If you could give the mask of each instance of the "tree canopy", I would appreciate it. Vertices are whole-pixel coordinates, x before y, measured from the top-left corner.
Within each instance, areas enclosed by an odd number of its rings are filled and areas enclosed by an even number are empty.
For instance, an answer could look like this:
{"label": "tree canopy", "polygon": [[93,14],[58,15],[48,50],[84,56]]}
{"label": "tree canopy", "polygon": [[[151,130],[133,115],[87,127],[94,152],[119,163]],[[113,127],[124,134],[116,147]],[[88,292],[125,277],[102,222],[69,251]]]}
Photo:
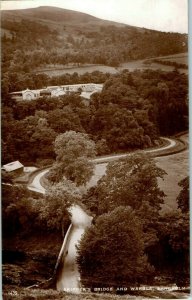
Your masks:
{"label": "tree canopy", "polygon": [[69,214],[68,208],[81,198],[81,195],[79,189],[77,189],[76,185],[68,180],[63,180],[63,181],[50,186],[46,191],[45,198],[43,202],[41,203],[40,212],[40,219],[47,224],[47,227],[51,230],[60,230],[67,227],[69,220],[70,212]]}
{"label": "tree canopy", "polygon": [[49,180],[54,181],[52,182],[57,182],[61,181],[64,177],[69,180],[77,184],[78,186],[86,183],[90,179],[93,174],[93,170],[94,168],[93,164],[91,160],[95,155],[95,146],[94,142],[89,139],[87,134],[81,133],[77,133],[73,131],[69,131],[65,133],[58,135],[55,141],[54,145],[56,156],[56,161],[52,168],[51,168],[50,172],[48,176]]}
{"label": "tree canopy", "polygon": [[163,191],[159,187],[158,182],[158,178],[162,178],[167,173],[156,166],[154,160],[147,155],[142,153],[134,153],[116,162],[112,162],[107,165],[106,175],[101,178],[97,186],[91,189],[85,197],[85,202],[93,211],[99,215],[108,212],[112,210],[120,205],[132,207],[139,214],[143,216],[149,213],[151,222],[156,219],[159,212],[164,201],[163,199],[165,195]]}
{"label": "tree canopy", "polygon": [[85,233],[78,248],[78,256],[77,261],[79,265],[79,269],[81,276],[81,281],[83,286],[92,287],[111,287],[115,288],[120,287],[127,287],[147,282],[152,275],[154,270],[147,261],[147,258],[144,254],[144,234],[141,223],[133,211],[130,207],[125,208],[120,206],[108,214],[104,214],[97,219],[95,224],[88,228]]}
{"label": "tree canopy", "polygon": [[190,176],[186,177],[182,180],[179,182],[179,186],[183,188],[182,189],[177,198],[178,207],[181,209],[182,213],[188,213],[189,211],[189,206],[190,202],[189,195],[189,177]]}

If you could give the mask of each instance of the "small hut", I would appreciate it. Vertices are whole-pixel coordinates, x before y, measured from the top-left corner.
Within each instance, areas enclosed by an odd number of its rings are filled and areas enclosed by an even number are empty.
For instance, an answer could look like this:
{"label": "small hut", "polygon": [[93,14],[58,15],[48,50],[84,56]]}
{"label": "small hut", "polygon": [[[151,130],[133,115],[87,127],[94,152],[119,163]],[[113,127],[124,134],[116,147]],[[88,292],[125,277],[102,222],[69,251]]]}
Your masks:
{"label": "small hut", "polygon": [[18,176],[22,174],[24,170],[24,166],[18,161],[15,161],[8,164],[4,165],[3,164],[2,170],[4,170],[4,171],[13,175],[17,175]]}

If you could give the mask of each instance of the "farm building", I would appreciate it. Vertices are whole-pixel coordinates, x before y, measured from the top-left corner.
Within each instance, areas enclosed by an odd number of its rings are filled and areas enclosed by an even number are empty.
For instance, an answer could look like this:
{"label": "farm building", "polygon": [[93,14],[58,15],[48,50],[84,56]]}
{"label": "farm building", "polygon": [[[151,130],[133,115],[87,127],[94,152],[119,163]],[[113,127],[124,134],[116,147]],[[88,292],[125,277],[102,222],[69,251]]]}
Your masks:
{"label": "farm building", "polygon": [[10,173],[14,175],[18,175],[22,174],[24,170],[24,166],[18,161],[14,161],[14,162],[9,163],[5,165],[3,165],[2,170],[7,171],[5,172]]}
{"label": "farm building", "polygon": [[40,93],[39,90],[33,90],[25,89],[27,90],[16,92],[10,93],[11,97],[16,100],[26,100],[28,101],[33,100],[39,98]]}
{"label": "farm building", "polygon": [[102,88],[103,88],[103,84],[87,83],[89,84],[76,84],[72,85],[52,86],[48,86],[48,87],[44,89],[32,90],[27,89],[23,91],[14,92],[10,93],[11,97],[16,100],[19,101],[26,100],[28,101],[41,98],[42,97],[57,97],[74,92],[80,92],[82,97],[84,97],[88,99],[90,99],[91,94],[95,93],[96,92],[101,92]]}

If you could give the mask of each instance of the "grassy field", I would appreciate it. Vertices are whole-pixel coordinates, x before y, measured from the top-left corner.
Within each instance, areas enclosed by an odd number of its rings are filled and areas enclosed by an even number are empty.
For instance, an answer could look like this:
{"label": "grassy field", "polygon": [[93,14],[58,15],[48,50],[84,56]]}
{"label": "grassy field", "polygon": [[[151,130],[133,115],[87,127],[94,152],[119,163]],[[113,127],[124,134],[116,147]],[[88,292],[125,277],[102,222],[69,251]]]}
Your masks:
{"label": "grassy field", "polygon": [[72,74],[76,72],[80,75],[81,75],[87,72],[91,73],[95,71],[100,71],[100,72],[113,74],[118,72],[124,69],[129,69],[129,71],[134,71],[135,69],[139,69],[143,70],[148,69],[161,69],[165,71],[172,71],[174,68],[172,66],[162,65],[157,63],[153,63],[149,66],[143,64],[143,60],[135,60],[137,61],[132,61],[125,63],[121,64],[120,66],[116,68],[108,66],[102,65],[83,66],[79,67],[73,67],[69,68],[67,67],[51,69],[50,70],[42,68],[35,72],[34,70],[34,73],[38,74],[42,73],[46,74],[51,77],[54,76],[59,76],[63,74]]}
{"label": "grassy field", "polygon": [[[169,212],[177,208],[177,206],[176,199],[181,189],[178,185],[179,182],[188,175],[189,175],[189,151],[188,149],[180,153],[168,156],[160,157],[159,157],[155,159],[157,163],[158,166],[166,171],[167,175],[166,174],[163,182],[163,180],[159,180],[159,184],[161,188],[165,193],[167,195],[165,198],[165,203],[162,207],[162,212]],[[186,142],[188,142],[188,134],[187,134],[182,137],[182,139]]]}
{"label": "grassy field", "polygon": [[[142,69],[140,70],[149,69],[154,69],[152,70],[160,69],[164,71],[170,71],[174,70],[174,66],[164,65],[159,63],[153,62],[150,63],[152,64],[143,64],[145,63],[143,62],[147,60],[145,60],[137,60],[125,63],[124,63],[117,69],[121,69],[126,68],[130,70],[130,71],[134,71],[136,69]],[[152,58],[154,59],[158,59],[166,62],[167,61],[185,64],[188,65],[188,54],[186,51],[185,53],[181,53],[173,55],[157,57]],[[186,74],[189,72],[185,69],[181,69],[183,73],[187,73]]]}
{"label": "grassy field", "polygon": [[[171,71],[175,68],[172,66],[163,65],[158,63],[154,63],[154,62],[149,65],[145,65],[143,62],[146,60],[134,60],[136,61],[132,61],[124,63],[122,63],[118,68],[102,65],[87,65],[76,67],[77,66],[72,67],[59,65],[54,68],[53,67],[52,65],[45,68],[40,68],[37,70],[33,72],[38,73],[44,73],[51,77],[52,76],[60,76],[60,75],[68,73],[68,74],[72,74],[76,72],[81,75],[87,72],[99,71],[105,73],[109,73],[113,74],[126,68],[130,70],[130,71],[134,71],[136,69],[142,69],[140,70],[149,69],[161,69],[165,71]],[[155,58],[166,61],[176,62],[188,65],[188,53],[182,53],[173,55],[157,57]],[[187,73],[187,70],[182,69],[182,73],[183,72]]]}
{"label": "grassy field", "polygon": [[60,75],[68,73],[68,74],[72,74],[75,72],[76,72],[80,75],[81,75],[87,72],[92,73],[90,72],[99,71],[105,73],[109,73],[113,74],[117,72],[116,68],[108,66],[102,65],[90,65],[86,66],[74,67],[68,68],[64,68],[45,70],[43,69],[36,72],[34,73],[42,73],[46,74],[51,77],[52,76],[60,76]]}
{"label": "grassy field", "polygon": [[158,57],[159,59],[167,61],[175,62],[185,64],[187,65],[188,63],[188,53],[181,53],[179,54],[172,55],[166,56]]}
{"label": "grassy field", "polygon": [[[53,67],[52,65],[45,68],[40,68],[37,70],[33,72],[38,73],[44,73],[48,75],[49,76],[60,76],[60,75],[68,73],[68,74],[72,74],[76,72],[81,75],[87,72],[92,73],[90,72],[99,71],[105,73],[109,73],[114,74],[124,69],[130,69],[128,70],[133,71],[136,69],[142,69],[140,70],[151,69],[155,70],[157,69],[161,69],[168,72],[169,71],[171,71],[175,68],[172,66],[168,66],[157,63],[154,62],[149,65],[145,65],[144,62],[146,60],[140,59],[142,60],[136,60],[124,63],[123,63],[118,67],[117,68],[108,66],[100,65],[95,65],[73,66],[69,67],[69,66],[65,67],[64,65],[62,68],[62,65]],[[176,63],[188,64],[188,53],[181,53],[177,54],[157,57],[155,58],[163,61],[178,62]],[[187,70],[183,70],[181,71],[187,73]]]}

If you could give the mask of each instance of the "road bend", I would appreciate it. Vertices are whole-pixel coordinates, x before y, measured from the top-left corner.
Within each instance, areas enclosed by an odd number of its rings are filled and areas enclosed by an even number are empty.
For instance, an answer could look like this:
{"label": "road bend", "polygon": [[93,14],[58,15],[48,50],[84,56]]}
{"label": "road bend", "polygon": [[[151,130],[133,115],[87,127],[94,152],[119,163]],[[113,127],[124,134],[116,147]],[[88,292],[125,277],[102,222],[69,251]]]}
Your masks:
{"label": "road bend", "polygon": [[[67,290],[73,293],[80,293],[80,276],[77,265],[76,261],[77,253],[77,246],[86,228],[90,226],[92,217],[87,214],[81,207],[77,205],[73,205],[70,209],[71,215],[72,229],[67,240],[63,253],[65,253],[63,257],[63,266],[59,275],[58,276],[57,284],[56,285],[58,290],[62,291]],[[95,166],[95,172],[93,177],[88,185],[88,187],[95,185],[98,180],[104,175],[106,169],[107,163],[114,159],[122,158],[129,154],[122,154],[120,155],[115,155],[99,158],[92,160],[96,163],[100,163]],[[29,189],[40,193],[45,194],[45,188],[41,184],[41,179],[45,174],[49,172],[49,169],[46,169],[37,174],[30,185],[28,187]],[[176,145],[176,141],[166,138],[162,138],[170,143],[169,145],[156,149],[147,150],[145,151],[150,153],[162,150],[163,151],[172,148]]]}

